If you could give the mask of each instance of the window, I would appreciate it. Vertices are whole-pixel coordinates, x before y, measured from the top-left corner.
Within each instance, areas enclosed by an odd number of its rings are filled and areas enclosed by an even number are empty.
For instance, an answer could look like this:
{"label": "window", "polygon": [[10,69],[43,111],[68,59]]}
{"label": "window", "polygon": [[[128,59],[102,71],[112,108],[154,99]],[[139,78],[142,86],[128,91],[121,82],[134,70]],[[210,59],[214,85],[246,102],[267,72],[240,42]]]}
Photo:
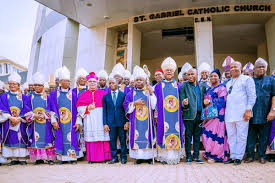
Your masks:
{"label": "window", "polygon": [[1,63],[0,65],[0,75],[4,74],[3,73],[3,67]]}
{"label": "window", "polygon": [[3,73],[8,74],[8,64],[5,63],[4,65],[5,69],[5,72]]}

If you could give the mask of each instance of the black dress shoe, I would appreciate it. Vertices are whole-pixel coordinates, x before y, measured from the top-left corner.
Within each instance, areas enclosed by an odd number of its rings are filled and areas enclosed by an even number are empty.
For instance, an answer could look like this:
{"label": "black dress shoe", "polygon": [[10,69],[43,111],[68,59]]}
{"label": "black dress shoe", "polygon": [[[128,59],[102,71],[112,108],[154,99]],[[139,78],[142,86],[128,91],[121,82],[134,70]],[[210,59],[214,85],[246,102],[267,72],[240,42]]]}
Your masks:
{"label": "black dress shoe", "polygon": [[266,159],[264,158],[260,158],[259,162],[262,164],[265,164],[266,163]]}
{"label": "black dress shoe", "polygon": [[92,161],[88,161],[88,164],[93,164],[93,162]]}
{"label": "black dress shoe", "polygon": [[242,161],[239,159],[235,159],[234,161],[234,165],[240,165]]}
{"label": "black dress shoe", "polygon": [[118,159],[113,159],[109,162],[107,163],[109,164],[114,164],[119,162]]}
{"label": "black dress shoe", "polygon": [[254,159],[252,158],[247,158],[245,161],[245,163],[250,163],[254,161]]}
{"label": "black dress shoe", "polygon": [[234,163],[234,160],[230,158],[229,160],[228,158],[228,160],[223,163],[225,164],[229,164]]}
{"label": "black dress shoe", "polygon": [[136,165],[139,164],[143,163],[143,160],[139,159],[137,159],[134,164]]}
{"label": "black dress shoe", "polygon": [[20,161],[20,163],[19,161],[20,165],[27,165],[27,162],[25,161]]}
{"label": "black dress shoe", "polygon": [[149,164],[153,164],[153,160],[152,159],[148,159],[147,162]]}
{"label": "black dress shoe", "polygon": [[192,161],[192,158],[187,158],[186,161],[186,163],[192,163],[193,159]]}
{"label": "black dress shoe", "polygon": [[36,165],[43,164],[44,164],[44,161],[42,160],[36,160],[34,164]]}
{"label": "black dress shoe", "polygon": [[19,161],[15,160],[12,160],[9,164],[8,162],[8,166],[11,166],[19,164]]}
{"label": "black dress shoe", "polygon": [[122,159],[121,162],[121,164],[126,164],[127,162],[127,160],[126,159]]}

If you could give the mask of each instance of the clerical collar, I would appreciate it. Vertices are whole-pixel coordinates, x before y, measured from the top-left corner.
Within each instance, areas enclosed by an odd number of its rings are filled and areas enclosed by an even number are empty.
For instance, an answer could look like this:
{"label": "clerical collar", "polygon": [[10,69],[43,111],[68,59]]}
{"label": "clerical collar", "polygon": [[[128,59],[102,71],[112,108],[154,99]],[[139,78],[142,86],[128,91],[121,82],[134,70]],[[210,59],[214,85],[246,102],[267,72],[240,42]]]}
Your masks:
{"label": "clerical collar", "polygon": [[87,88],[86,87],[86,85],[82,86],[79,86],[76,88],[81,89]]}
{"label": "clerical collar", "polygon": [[39,93],[38,94],[35,90],[34,93],[35,94],[40,95],[44,92]]}
{"label": "clerical collar", "polygon": [[60,86],[60,91],[63,92],[67,92],[71,89],[70,88],[64,89],[61,87]]}
{"label": "clerical collar", "polygon": [[169,81],[165,79],[161,80],[163,81],[166,82],[174,82],[175,81],[174,77],[173,79]]}
{"label": "clerical collar", "polygon": [[139,89],[135,87],[135,90],[139,91],[143,90],[143,91],[147,88],[143,87],[142,89]]}
{"label": "clerical collar", "polygon": [[19,92],[20,91],[13,92],[9,90],[10,93],[13,94],[18,94]]}

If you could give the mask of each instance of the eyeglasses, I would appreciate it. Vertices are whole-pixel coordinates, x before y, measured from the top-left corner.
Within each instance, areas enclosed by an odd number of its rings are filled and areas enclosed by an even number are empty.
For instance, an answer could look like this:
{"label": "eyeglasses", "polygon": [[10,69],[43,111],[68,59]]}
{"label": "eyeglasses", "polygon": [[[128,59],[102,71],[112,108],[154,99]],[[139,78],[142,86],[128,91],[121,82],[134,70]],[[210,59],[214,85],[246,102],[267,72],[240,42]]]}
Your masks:
{"label": "eyeglasses", "polygon": [[40,84],[35,84],[33,86],[38,87],[45,86]]}
{"label": "eyeglasses", "polygon": [[8,83],[9,85],[14,86],[18,85],[18,83]]}

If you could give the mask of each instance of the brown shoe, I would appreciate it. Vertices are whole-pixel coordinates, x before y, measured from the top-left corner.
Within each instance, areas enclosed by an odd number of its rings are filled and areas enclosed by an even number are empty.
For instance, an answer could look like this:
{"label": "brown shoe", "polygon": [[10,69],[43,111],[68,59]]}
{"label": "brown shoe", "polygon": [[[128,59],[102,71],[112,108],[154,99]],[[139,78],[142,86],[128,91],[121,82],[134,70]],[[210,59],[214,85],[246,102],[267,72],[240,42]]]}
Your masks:
{"label": "brown shoe", "polygon": [[254,159],[252,158],[247,158],[245,162],[246,163],[250,163],[254,161]]}
{"label": "brown shoe", "polygon": [[262,164],[265,164],[266,163],[266,159],[264,158],[260,158],[259,162]]}

